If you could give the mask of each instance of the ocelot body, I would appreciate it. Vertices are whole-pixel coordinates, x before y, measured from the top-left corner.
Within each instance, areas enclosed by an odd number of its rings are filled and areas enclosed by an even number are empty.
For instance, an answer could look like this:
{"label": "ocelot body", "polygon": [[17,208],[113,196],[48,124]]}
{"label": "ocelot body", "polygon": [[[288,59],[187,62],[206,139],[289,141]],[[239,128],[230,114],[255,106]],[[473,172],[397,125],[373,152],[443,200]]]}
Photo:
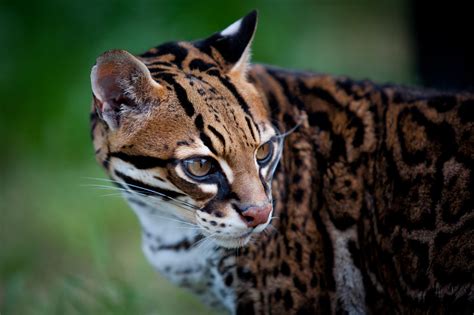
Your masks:
{"label": "ocelot body", "polygon": [[91,75],[93,91],[92,132],[97,157],[137,214],[143,230],[143,250],[150,263],[173,282],[194,292],[207,304],[236,314],[419,313],[471,313],[474,309],[474,216],[473,211],[474,97],[472,93],[444,93],[393,86],[381,86],[370,82],[249,64],[249,46],[254,34],[257,15],[253,12],[222,31],[200,41],[167,43],[136,57],[124,51],[109,51],[99,57]]}

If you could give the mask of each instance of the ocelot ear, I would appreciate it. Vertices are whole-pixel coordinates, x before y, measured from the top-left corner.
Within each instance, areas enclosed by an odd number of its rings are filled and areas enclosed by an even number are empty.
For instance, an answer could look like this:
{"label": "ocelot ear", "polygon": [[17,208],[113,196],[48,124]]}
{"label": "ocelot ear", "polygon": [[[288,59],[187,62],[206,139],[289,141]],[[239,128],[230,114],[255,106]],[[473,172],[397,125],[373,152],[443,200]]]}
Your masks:
{"label": "ocelot ear", "polygon": [[156,101],[162,89],[160,85],[153,80],[149,71],[145,65],[138,59],[126,51],[120,50],[112,50],[106,52],[97,58],[96,65],[93,66],[91,73],[91,81],[94,100],[94,104],[99,115],[107,124],[113,130],[119,126],[121,119],[126,112],[139,110],[147,103]]}
{"label": "ocelot ear", "polygon": [[250,55],[250,47],[256,29],[257,21],[257,11],[255,10],[246,16],[235,22],[220,32],[214,34],[206,39],[196,42],[196,46],[209,55],[219,63],[225,71],[244,75],[249,63]]}

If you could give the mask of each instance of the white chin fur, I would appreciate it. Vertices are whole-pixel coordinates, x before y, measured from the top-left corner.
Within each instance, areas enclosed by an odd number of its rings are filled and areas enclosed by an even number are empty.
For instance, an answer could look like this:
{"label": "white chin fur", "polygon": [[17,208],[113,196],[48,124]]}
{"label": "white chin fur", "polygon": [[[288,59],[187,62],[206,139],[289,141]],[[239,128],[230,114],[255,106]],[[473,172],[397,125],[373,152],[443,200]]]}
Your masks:
{"label": "white chin fur", "polygon": [[247,236],[235,238],[221,238],[215,237],[214,240],[216,243],[218,245],[225,248],[239,248],[244,246],[248,243],[250,239],[250,235],[247,235]]}

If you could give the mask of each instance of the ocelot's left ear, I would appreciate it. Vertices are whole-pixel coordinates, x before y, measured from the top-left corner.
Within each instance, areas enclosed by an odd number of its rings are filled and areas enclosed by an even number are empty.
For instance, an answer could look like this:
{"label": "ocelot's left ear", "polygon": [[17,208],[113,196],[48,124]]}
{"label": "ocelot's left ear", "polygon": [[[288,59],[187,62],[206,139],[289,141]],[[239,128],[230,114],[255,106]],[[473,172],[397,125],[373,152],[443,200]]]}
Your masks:
{"label": "ocelot's left ear", "polygon": [[118,128],[122,119],[129,113],[133,111],[140,111],[146,105],[158,101],[164,88],[153,80],[149,71],[143,62],[134,56],[127,52],[122,50],[110,50],[98,57],[96,63],[93,67],[91,73],[91,82],[93,93],[94,105],[99,116],[113,130]]}
{"label": "ocelot's left ear", "polygon": [[228,73],[245,75],[246,70],[248,66],[250,57],[250,47],[256,29],[257,21],[257,11],[255,10],[246,16],[235,22],[220,32],[214,34],[206,39],[196,42],[195,45],[200,49],[215,59],[221,66]]}

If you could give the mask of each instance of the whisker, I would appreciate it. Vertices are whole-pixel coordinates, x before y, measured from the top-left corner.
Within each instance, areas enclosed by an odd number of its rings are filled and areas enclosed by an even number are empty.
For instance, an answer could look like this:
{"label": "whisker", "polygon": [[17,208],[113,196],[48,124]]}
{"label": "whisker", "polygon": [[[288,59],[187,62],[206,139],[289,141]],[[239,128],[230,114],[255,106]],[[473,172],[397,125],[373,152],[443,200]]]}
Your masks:
{"label": "whisker", "polygon": [[182,227],[175,227],[176,230],[186,230],[198,232],[205,231],[201,229],[203,228],[195,227],[190,227],[184,226]]}
{"label": "whisker", "polygon": [[277,138],[284,138],[286,137],[297,130],[301,125],[303,123],[299,122],[301,123],[298,123],[293,127],[289,130],[283,133],[282,133],[279,134],[273,137]]}
{"label": "whisker", "polygon": [[199,226],[194,223],[188,222],[178,219],[168,217],[164,216],[156,215],[158,214],[153,213],[152,215],[155,217],[166,220],[179,223],[181,224],[188,225],[194,228],[199,227]]}
{"label": "whisker", "polygon": [[[156,196],[150,195],[145,194],[131,190],[119,187],[100,185],[88,184],[90,185],[81,185],[84,186],[95,187],[99,188],[108,189],[113,189],[121,191],[130,193],[131,194],[136,194],[142,196],[151,198],[157,200],[161,202],[163,201],[162,199],[158,199]],[[167,202],[174,201],[176,206],[177,205],[186,206],[190,208],[192,209],[189,209],[182,207],[183,209],[188,210],[199,210],[200,208],[193,205],[187,202],[161,194],[165,197],[164,198],[168,199]],[[98,180],[102,180],[107,182],[116,183],[123,185],[120,182],[112,180],[102,179],[95,179]],[[131,185],[128,186],[134,186],[140,188],[139,186],[129,184]],[[156,191],[157,195],[160,195]]]}
{"label": "whisker", "polygon": [[199,244],[203,243],[205,240],[209,240],[218,233],[214,233],[212,234],[211,234],[207,236],[206,236],[192,245],[193,248],[195,248],[199,246]]}
{"label": "whisker", "polygon": [[[90,184],[88,185],[84,185],[82,186],[90,187],[94,187],[98,189],[109,190],[113,190],[120,191],[126,193],[138,195],[146,198],[150,198],[157,201],[162,202],[163,200],[156,198],[158,197],[148,195],[141,193],[132,191],[124,188],[111,186],[104,185],[100,185]],[[173,200],[169,200],[166,202],[169,202],[176,206],[178,206],[183,209],[187,211],[191,211],[195,209],[189,209],[184,207],[181,203],[177,203]],[[150,206],[154,206],[156,205],[152,204],[145,199],[144,203],[145,202]],[[113,196],[116,194],[106,194],[108,195],[103,195],[106,196]]]}
{"label": "whisker", "polygon": [[[177,199],[178,198],[171,197],[165,194],[155,191],[154,190],[145,188],[141,186],[127,183],[124,184],[130,187],[134,187],[163,197],[170,200],[173,200],[196,210],[200,209],[199,208],[199,207],[185,201]],[[114,180],[110,179],[94,178],[90,178],[88,179],[103,181],[109,182],[116,183],[123,185],[121,182]]]}

